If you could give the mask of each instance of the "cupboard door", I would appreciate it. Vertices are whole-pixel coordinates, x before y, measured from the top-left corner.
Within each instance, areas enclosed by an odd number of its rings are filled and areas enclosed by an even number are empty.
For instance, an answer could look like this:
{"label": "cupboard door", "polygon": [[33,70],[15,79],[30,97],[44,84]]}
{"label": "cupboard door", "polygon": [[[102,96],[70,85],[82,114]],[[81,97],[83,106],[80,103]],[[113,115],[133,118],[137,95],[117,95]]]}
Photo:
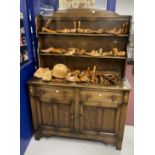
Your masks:
{"label": "cupboard door", "polygon": [[38,122],[39,126],[41,129],[50,130],[60,131],[69,132],[73,130],[73,120],[74,116],[73,107],[73,103],[71,99],[69,103],[68,101],[66,102],[65,100],[63,101],[58,100],[58,101],[54,99],[41,98],[37,100],[37,114]]}
{"label": "cupboard door", "polygon": [[39,129],[46,129],[55,130],[54,114],[54,106],[53,102],[49,99],[44,99],[38,98],[37,100],[36,98],[36,103],[37,119]]}
{"label": "cupboard door", "polygon": [[[120,116],[120,104],[116,107],[117,106],[112,107],[108,107],[107,104],[88,102],[80,102],[80,132],[87,134],[111,134],[116,135],[118,131],[118,127]],[[107,106],[104,106],[105,105]]]}
{"label": "cupboard door", "polygon": [[56,130],[59,131],[69,132],[73,131],[73,127],[74,113],[74,107],[73,107],[74,105],[72,100],[69,101],[71,102],[59,101],[54,100],[53,102],[54,114],[54,119]]}

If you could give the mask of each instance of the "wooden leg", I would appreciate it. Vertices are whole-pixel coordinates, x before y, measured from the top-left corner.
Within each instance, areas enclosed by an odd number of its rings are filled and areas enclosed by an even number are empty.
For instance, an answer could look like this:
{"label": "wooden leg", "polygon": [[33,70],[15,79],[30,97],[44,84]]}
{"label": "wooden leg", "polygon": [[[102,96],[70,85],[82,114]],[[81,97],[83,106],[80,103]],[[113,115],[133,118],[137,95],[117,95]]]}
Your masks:
{"label": "wooden leg", "polygon": [[122,142],[117,142],[116,145],[116,150],[121,150],[122,148]]}
{"label": "wooden leg", "polygon": [[35,134],[35,140],[40,140],[40,135],[38,131],[36,131]]}

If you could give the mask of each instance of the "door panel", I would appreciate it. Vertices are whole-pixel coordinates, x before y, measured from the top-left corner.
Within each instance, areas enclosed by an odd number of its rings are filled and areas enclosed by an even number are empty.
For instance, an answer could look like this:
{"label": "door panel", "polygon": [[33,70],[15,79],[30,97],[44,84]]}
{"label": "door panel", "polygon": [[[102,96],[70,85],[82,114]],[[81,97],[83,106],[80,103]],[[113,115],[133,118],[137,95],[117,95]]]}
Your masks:
{"label": "door panel", "polygon": [[[92,101],[89,105],[88,101],[87,104],[86,104],[82,102],[80,104],[80,132],[82,132],[90,134],[98,133],[103,134],[101,133],[117,134],[118,127],[120,116],[120,111],[118,106],[117,108],[111,107],[104,107],[97,105],[99,104],[94,103],[94,105],[93,105]],[[95,104],[97,106],[94,106]]]}
{"label": "door panel", "polygon": [[37,113],[37,118],[39,127],[43,129],[56,130],[64,131],[65,132],[69,132],[73,130],[73,117],[74,119],[73,103],[71,99],[70,102],[65,102],[65,100],[63,101],[57,100],[53,100],[46,98],[39,98],[36,103]]}
{"label": "door panel", "polygon": [[42,112],[42,124],[45,125],[50,126],[54,126],[54,121],[53,108],[53,104],[51,103],[42,102],[41,104],[42,108],[41,106]]}
{"label": "door panel", "polygon": [[62,128],[66,129],[65,128],[69,130],[73,128],[73,110],[72,105],[73,107],[72,103],[68,104],[56,103],[55,106],[56,107],[55,110],[55,117],[56,119],[57,117],[56,122],[57,120],[56,125],[58,129]]}
{"label": "door panel", "polygon": [[113,108],[102,108],[102,113],[101,124],[100,128],[101,126],[100,130],[106,132],[113,133],[115,129],[115,109]]}
{"label": "door panel", "polygon": [[97,129],[97,120],[96,122],[98,113],[97,107],[94,107],[84,106],[83,111],[83,123],[84,121],[83,125],[83,129],[86,130],[96,131]]}

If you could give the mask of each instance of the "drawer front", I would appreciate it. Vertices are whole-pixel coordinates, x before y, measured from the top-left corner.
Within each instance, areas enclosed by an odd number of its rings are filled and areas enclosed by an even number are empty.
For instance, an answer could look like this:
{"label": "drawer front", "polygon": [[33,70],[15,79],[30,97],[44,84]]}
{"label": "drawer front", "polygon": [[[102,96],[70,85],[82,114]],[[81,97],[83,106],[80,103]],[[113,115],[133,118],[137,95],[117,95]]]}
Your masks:
{"label": "drawer front", "polygon": [[119,92],[103,91],[99,91],[91,90],[93,91],[86,90],[84,90],[80,92],[80,97],[81,101],[88,102],[102,102],[102,103],[98,104],[102,106],[103,103],[118,103],[122,103],[123,96],[123,92]]}
{"label": "drawer front", "polygon": [[65,101],[73,99],[73,91],[74,90],[65,88],[57,87],[36,87],[35,90],[35,96],[37,96],[41,98],[47,98],[56,100]]}

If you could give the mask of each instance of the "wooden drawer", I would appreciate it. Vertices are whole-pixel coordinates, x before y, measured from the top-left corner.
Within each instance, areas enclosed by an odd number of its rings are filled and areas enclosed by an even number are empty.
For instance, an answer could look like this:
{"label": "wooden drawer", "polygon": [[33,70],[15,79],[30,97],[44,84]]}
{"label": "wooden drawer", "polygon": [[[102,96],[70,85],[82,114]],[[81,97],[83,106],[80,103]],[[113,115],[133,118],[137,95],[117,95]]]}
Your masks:
{"label": "wooden drawer", "polygon": [[123,92],[115,92],[107,91],[103,91],[91,90],[93,91],[88,90],[84,90],[80,92],[80,97],[81,101],[90,102],[96,102],[111,103],[122,103],[123,96]]}
{"label": "wooden drawer", "polygon": [[36,87],[35,90],[35,96],[42,97],[40,98],[45,98],[49,99],[48,98],[56,100],[60,100],[65,101],[73,99],[73,93],[72,89],[63,88],[59,87]]}

